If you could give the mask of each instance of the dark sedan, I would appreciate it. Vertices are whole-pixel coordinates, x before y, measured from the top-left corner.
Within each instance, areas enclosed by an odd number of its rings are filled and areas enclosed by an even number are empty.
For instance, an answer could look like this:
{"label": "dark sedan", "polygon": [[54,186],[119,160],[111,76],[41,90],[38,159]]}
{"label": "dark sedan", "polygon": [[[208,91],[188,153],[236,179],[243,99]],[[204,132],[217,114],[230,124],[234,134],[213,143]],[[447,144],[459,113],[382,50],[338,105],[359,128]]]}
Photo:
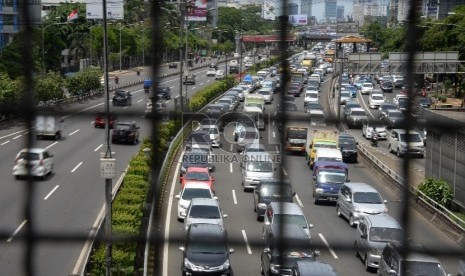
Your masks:
{"label": "dark sedan", "polygon": [[120,121],[122,122],[117,122],[116,125],[113,130],[111,139],[112,143],[125,142],[125,143],[136,144],[139,142],[139,128],[141,127],[137,126],[137,125],[135,121]]}
{"label": "dark sedan", "polygon": [[130,106],[132,103],[132,96],[130,92],[125,90],[116,90],[115,92],[112,100],[113,106]]}
{"label": "dark sedan", "polygon": [[391,93],[393,92],[393,87],[394,87],[392,82],[390,81],[383,81],[380,85],[381,90],[386,93],[388,92]]}
{"label": "dark sedan", "polygon": [[387,128],[401,128],[404,120],[405,120],[405,117],[401,110],[388,110],[386,114],[382,119]]}

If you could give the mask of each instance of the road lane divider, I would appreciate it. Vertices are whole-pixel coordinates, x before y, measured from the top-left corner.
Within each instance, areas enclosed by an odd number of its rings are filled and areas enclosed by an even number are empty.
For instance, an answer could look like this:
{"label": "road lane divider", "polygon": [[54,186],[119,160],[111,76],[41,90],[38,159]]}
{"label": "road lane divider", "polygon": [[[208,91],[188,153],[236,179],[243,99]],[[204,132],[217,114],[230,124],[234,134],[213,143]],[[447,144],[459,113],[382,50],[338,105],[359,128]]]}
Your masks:
{"label": "road lane divider", "polygon": [[287,176],[288,174],[286,170],[285,170],[283,166],[282,170],[283,174]]}
{"label": "road lane divider", "polygon": [[247,252],[250,255],[252,255],[252,251],[250,246],[248,242],[248,237],[247,239],[246,231],[242,229],[242,233],[244,241],[245,241]]}
{"label": "road lane divider", "polygon": [[71,136],[80,131],[80,129],[78,129],[74,131],[69,134],[69,136]]}
{"label": "road lane divider", "polygon": [[2,146],[9,143],[11,141],[9,140],[6,141],[1,144],[0,145],[2,145]]}
{"label": "road lane divider", "polygon": [[51,144],[46,147],[46,149],[48,149],[52,147],[58,143],[59,142],[55,142]]}
{"label": "road lane divider", "polygon": [[78,163],[71,171],[71,173],[73,173],[84,163],[82,162]]}
{"label": "road lane divider", "polygon": [[14,140],[18,139],[18,138],[22,137],[22,135],[18,135],[18,136],[11,138]]}
{"label": "road lane divider", "polygon": [[59,185],[56,185],[44,198],[44,200],[47,200],[59,187]]}
{"label": "road lane divider", "polygon": [[[175,196],[175,189],[178,175],[180,170],[181,162],[178,162],[175,171],[170,189],[170,190],[167,209],[167,214],[165,219],[165,223],[164,240],[167,241],[169,240],[170,226],[171,217],[173,202],[173,200]],[[163,259],[163,274],[161,275],[168,276],[168,258],[166,257],[164,258]],[[165,242],[163,248],[163,256],[168,256],[169,250],[169,243]],[[184,151],[183,151],[180,158],[184,155]]]}
{"label": "road lane divider", "polygon": [[8,243],[10,243],[23,227],[26,225],[27,221],[28,220],[24,220],[13,233],[7,240]]}
{"label": "road lane divider", "polygon": [[322,233],[318,233],[318,234],[320,238],[326,246],[333,257],[334,259],[338,259],[338,256],[337,255],[334,251],[330,246],[326,239],[324,237]]}
{"label": "road lane divider", "polygon": [[101,144],[95,148],[94,151],[95,152],[99,150],[103,145],[104,144]]}
{"label": "road lane divider", "polygon": [[233,200],[234,204],[237,205],[237,199],[236,194],[234,189],[232,190]]}
{"label": "road lane divider", "polygon": [[298,204],[301,208],[304,208],[304,206],[297,193],[296,193],[295,197]]}
{"label": "road lane divider", "polygon": [[230,173],[233,173],[233,163],[230,163]]}

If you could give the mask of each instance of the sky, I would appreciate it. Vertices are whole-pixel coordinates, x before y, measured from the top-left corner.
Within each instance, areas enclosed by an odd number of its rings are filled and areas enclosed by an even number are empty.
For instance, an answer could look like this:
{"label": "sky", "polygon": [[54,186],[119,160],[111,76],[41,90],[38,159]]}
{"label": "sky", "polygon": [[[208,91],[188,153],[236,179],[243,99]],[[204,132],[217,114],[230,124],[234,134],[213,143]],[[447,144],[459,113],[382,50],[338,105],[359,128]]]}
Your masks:
{"label": "sky", "polygon": [[[313,0],[312,12],[312,16],[315,16],[318,21],[322,19],[324,19],[324,0]],[[344,10],[344,16],[346,19],[348,14],[352,14],[353,2],[353,0],[338,0],[337,3],[338,6],[342,5],[345,7]]]}

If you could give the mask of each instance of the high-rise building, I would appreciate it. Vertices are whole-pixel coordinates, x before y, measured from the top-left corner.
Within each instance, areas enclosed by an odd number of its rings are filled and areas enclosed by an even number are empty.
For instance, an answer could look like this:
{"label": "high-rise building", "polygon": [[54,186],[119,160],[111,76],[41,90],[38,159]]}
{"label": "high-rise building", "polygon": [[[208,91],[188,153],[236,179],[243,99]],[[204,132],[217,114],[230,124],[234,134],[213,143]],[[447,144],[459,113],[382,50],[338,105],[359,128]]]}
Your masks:
{"label": "high-rise building", "polygon": [[337,8],[337,20],[340,21],[344,20],[344,6],[342,6],[338,5]]}
{"label": "high-rise building", "polygon": [[325,0],[324,10],[325,10],[325,16],[326,21],[335,21],[337,17],[337,0]]}

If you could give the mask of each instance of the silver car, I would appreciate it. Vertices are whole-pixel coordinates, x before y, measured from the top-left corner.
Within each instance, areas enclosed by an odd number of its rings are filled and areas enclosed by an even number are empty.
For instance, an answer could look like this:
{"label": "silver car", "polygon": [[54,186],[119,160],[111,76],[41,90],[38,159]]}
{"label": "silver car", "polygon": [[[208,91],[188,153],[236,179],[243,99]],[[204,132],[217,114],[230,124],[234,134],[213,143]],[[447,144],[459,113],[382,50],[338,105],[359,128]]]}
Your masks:
{"label": "silver car", "polygon": [[29,176],[38,177],[44,179],[53,172],[54,160],[54,155],[48,152],[48,150],[40,148],[30,148],[28,149],[22,149],[16,156],[15,160],[15,164],[13,168],[13,174],[17,180],[21,177],[31,175]]}
{"label": "silver car", "polygon": [[388,210],[385,204],[387,201],[383,199],[377,190],[371,185],[364,183],[344,183],[338,194],[338,197],[336,205],[336,211],[338,216],[347,218],[350,226],[355,227],[358,223],[361,217],[366,214],[385,214]]}
{"label": "silver car", "polygon": [[185,230],[187,230],[191,224],[197,223],[201,223],[216,224],[221,225],[224,229],[223,218],[227,218],[227,214],[223,214],[218,202],[216,199],[208,198],[193,198],[186,212],[186,216],[184,220],[185,224]]}
{"label": "silver car", "polygon": [[367,271],[373,268],[378,269],[382,252],[387,243],[392,242],[400,242],[402,239],[403,231],[399,223],[394,218],[387,214],[383,214],[381,215],[368,215],[361,217],[360,221],[357,226],[355,240],[355,249],[356,255],[360,257],[364,264]]}

